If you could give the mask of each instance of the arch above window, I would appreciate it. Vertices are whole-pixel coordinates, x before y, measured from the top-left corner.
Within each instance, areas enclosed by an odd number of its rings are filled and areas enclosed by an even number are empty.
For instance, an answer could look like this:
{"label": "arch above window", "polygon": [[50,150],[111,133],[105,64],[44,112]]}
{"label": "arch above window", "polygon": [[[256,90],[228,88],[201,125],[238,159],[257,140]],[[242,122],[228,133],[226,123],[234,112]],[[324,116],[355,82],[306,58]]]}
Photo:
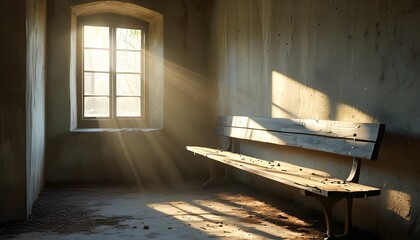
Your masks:
{"label": "arch above window", "polygon": [[92,15],[102,13],[111,13],[128,16],[140,19],[147,22],[151,23],[156,22],[163,19],[162,14],[152,10],[135,4],[117,1],[97,1],[99,2],[94,2],[76,5],[72,7],[72,14],[77,17],[82,16]]}
{"label": "arch above window", "polygon": [[[163,56],[163,15],[157,12],[135,4],[116,1],[99,1],[71,6],[72,17],[71,20],[71,47],[70,70],[70,85],[71,107],[71,129],[86,128],[92,126],[84,124],[80,119],[80,113],[77,99],[81,97],[77,90],[77,79],[80,74],[80,58],[78,58],[78,48],[77,44],[78,40],[78,21],[86,17],[101,14],[108,14],[117,15],[134,18],[144,21],[148,24],[147,32],[148,42],[145,57],[148,59],[144,69],[147,74],[146,84],[144,86],[144,98],[145,104],[144,116],[139,120],[133,120],[128,126],[117,122],[114,124],[106,124],[106,128],[112,127],[113,128],[163,128],[163,89],[164,85]],[[102,128],[99,117],[97,120],[92,119],[98,123],[92,125],[96,128]]]}

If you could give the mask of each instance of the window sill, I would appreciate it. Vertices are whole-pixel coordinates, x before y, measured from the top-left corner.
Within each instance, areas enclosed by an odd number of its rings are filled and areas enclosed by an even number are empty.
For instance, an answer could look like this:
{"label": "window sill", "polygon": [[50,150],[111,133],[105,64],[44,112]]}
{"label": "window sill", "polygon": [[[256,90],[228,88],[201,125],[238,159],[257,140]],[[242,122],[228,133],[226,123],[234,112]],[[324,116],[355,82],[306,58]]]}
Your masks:
{"label": "window sill", "polygon": [[94,133],[99,132],[97,133],[108,132],[152,132],[162,130],[161,128],[76,128],[74,129],[73,129],[69,132],[78,133]]}

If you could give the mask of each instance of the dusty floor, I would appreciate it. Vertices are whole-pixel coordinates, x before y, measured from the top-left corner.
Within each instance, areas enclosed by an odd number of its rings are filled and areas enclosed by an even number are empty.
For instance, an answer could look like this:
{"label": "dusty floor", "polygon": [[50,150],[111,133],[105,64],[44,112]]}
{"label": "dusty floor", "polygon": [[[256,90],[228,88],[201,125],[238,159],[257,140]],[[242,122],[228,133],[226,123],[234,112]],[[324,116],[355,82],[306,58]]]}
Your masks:
{"label": "dusty floor", "polygon": [[105,187],[101,186],[65,187],[46,187],[35,204],[33,214],[26,223],[0,224],[0,239],[136,239],[296,239],[322,239],[324,235],[323,214],[300,208],[295,204],[262,193],[242,185],[231,185],[203,191],[201,185],[195,183],[181,186],[151,189],[141,189],[134,187],[119,186]]}

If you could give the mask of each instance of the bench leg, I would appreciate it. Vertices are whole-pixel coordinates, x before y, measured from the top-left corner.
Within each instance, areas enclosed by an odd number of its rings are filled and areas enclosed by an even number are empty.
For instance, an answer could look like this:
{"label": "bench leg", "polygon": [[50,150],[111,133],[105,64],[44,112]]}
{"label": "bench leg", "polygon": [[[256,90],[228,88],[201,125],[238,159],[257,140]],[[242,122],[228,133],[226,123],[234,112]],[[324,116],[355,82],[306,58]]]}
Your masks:
{"label": "bench leg", "polygon": [[352,212],[353,198],[346,198],[346,202],[347,206],[346,209],[345,224],[344,235],[349,235],[351,231],[352,227]]}
{"label": "bench leg", "polygon": [[[210,179],[205,182],[204,184],[204,188],[209,188],[207,187],[222,185],[227,183],[228,179],[228,168],[225,164],[224,166],[219,165],[218,166],[216,162],[212,160],[208,160],[208,162],[210,173]],[[223,172],[222,174],[223,170],[220,169],[223,168],[224,168],[224,174]]]}
{"label": "bench leg", "polygon": [[[334,225],[330,226],[331,227],[330,230],[331,237],[326,239],[353,239],[351,238],[352,222],[352,210],[353,198],[346,198],[346,203],[344,229],[344,233],[339,235],[334,235],[333,231],[335,227]],[[332,211],[330,217],[331,220],[332,216]],[[336,202],[332,204],[331,209],[332,207]],[[337,202],[340,200],[339,198]]]}
{"label": "bench leg", "polygon": [[352,222],[352,208],[353,198],[345,198],[347,206],[346,207],[346,213],[344,229],[344,233],[340,235],[335,235],[336,225],[335,221],[333,217],[333,213],[332,210],[335,204],[343,198],[331,198],[322,196],[309,192],[303,191],[303,195],[313,197],[319,201],[323,207],[325,218],[327,231],[326,233],[327,235],[326,240],[337,239],[349,239],[351,234]]}
{"label": "bench leg", "polygon": [[336,237],[335,236],[334,232],[336,227],[335,224],[335,220],[334,220],[332,211],[333,207],[340,199],[336,199],[321,197],[316,197],[321,204],[322,204],[324,210],[325,222],[326,220],[327,235],[326,240],[334,239]]}

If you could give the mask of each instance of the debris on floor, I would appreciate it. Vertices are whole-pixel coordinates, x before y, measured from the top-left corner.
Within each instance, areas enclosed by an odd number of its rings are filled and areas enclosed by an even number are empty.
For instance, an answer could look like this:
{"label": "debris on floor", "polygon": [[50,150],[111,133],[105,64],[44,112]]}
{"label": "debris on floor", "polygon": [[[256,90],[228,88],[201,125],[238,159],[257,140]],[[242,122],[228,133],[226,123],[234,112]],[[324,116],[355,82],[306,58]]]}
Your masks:
{"label": "debris on floor", "polygon": [[204,190],[197,183],[175,187],[159,188],[154,190],[123,186],[114,186],[48,187],[44,189],[34,206],[33,213],[27,222],[0,224],[0,239],[156,239],[206,239],[210,238],[223,239],[322,239],[324,235],[324,225],[322,213],[308,214],[308,209],[302,209],[297,205],[254,190],[246,186],[227,186]]}

